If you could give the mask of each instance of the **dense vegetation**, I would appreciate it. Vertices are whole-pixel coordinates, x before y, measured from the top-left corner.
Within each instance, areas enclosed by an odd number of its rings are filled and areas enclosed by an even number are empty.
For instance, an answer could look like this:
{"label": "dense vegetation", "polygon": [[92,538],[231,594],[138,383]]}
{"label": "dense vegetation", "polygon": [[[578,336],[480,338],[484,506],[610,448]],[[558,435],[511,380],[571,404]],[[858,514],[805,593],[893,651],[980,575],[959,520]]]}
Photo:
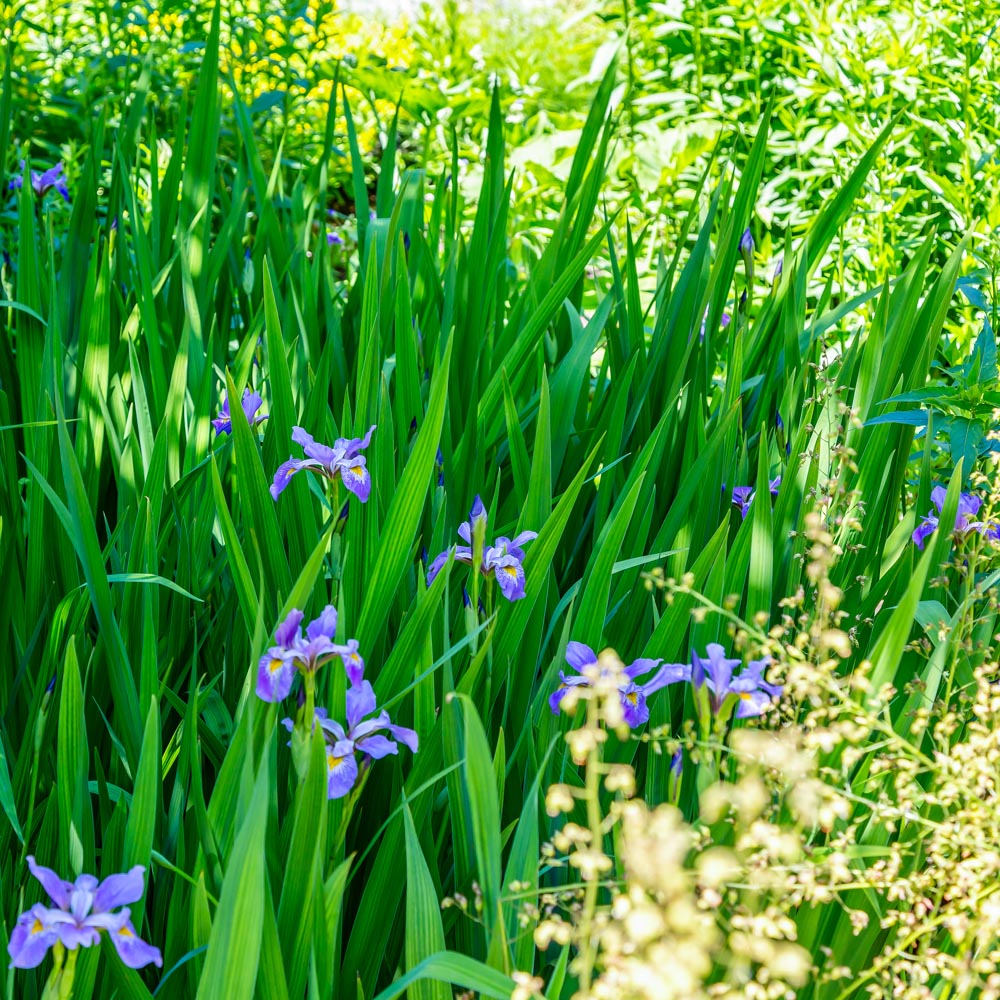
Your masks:
{"label": "dense vegetation", "polygon": [[625,3],[540,7],[498,18],[449,2],[409,23],[380,23],[325,2],[285,10],[188,3],[6,6],[0,117],[0,644],[0,873],[7,998],[449,998],[457,991],[501,999],[1000,997],[1000,849],[996,446],[997,90],[991,5]]}

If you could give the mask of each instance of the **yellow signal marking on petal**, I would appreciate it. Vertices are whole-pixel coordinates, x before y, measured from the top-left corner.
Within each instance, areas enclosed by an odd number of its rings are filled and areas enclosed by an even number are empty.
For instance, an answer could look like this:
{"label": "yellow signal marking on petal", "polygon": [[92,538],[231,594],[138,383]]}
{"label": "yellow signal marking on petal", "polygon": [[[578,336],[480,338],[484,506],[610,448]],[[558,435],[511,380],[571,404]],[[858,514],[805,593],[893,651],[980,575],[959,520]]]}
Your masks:
{"label": "yellow signal marking on petal", "polygon": [[738,697],[742,700],[751,700],[751,692],[738,692]]}
{"label": "yellow signal marking on petal", "polygon": [[43,925],[40,920],[36,918],[31,928],[30,934],[35,934],[40,933],[44,929]]}
{"label": "yellow signal marking on petal", "polygon": [[124,937],[131,938],[135,936],[131,930],[126,926],[122,926],[118,931],[119,934]]}
{"label": "yellow signal marking on petal", "polygon": [[504,572],[509,576],[513,578],[517,578],[517,568],[512,566],[503,567]]}
{"label": "yellow signal marking on petal", "polygon": [[269,671],[273,674],[279,671],[283,665],[283,660],[276,658],[272,658],[269,664]]}
{"label": "yellow signal marking on petal", "polygon": [[350,472],[355,475],[359,477],[363,475],[363,466],[356,466],[351,468],[350,467]]}
{"label": "yellow signal marking on petal", "polygon": [[332,771],[341,766],[342,766],[346,758],[337,756],[331,753],[327,755],[327,759],[328,769]]}
{"label": "yellow signal marking on petal", "polygon": [[637,700],[638,696],[637,692],[630,692],[625,695],[626,700],[633,706],[637,705]]}

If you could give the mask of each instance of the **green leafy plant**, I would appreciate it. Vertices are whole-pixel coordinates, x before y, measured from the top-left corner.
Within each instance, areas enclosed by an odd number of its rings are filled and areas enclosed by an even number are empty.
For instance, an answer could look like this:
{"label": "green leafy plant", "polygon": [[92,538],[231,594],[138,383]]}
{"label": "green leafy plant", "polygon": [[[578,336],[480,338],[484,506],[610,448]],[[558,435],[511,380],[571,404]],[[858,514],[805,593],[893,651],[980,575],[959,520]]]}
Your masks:
{"label": "green leafy plant", "polygon": [[[853,269],[842,258],[888,168],[910,153],[915,121],[878,102],[879,125],[841,176],[798,174],[802,212],[782,230],[780,274],[761,226],[778,166],[799,155],[811,114],[739,77],[741,136],[685,162],[666,225],[637,220],[635,192],[664,193],[628,170],[644,125],[647,28],[699,79],[741,33],[704,6],[675,25],[652,6],[629,5],[628,45],[594,55],[565,159],[543,149],[549,175],[531,173],[521,123],[504,124],[512,93],[481,78],[469,103],[443,102],[480,120],[441,142],[406,94],[373,148],[363,90],[397,107],[382,70],[313,61],[329,90],[299,143],[294,99],[268,102],[237,84],[232,39],[283,33],[279,72],[319,11],[278,19],[216,5],[186,10],[177,65],[125,58],[114,9],[60,10],[65,30],[110,47],[67,96],[75,139],[43,103],[37,135],[24,132],[26,92],[54,101],[68,68],[21,15],[9,38],[0,101],[3,263],[0,299],[0,642],[0,864],[5,942],[22,967],[0,970],[8,996],[256,998],[447,997],[454,987],[492,997],[660,996],[640,974],[685,941],[694,948],[684,997],[779,982],[784,993],[846,999],[855,982],[897,996],[919,980],[920,996],[988,995],[997,946],[994,790],[997,497],[985,495],[996,368],[985,251],[971,276],[966,241],[906,216],[907,253]],[[95,898],[68,922],[59,885],[45,905],[28,857]],[[123,963],[108,913],[157,950],[163,965]],[[90,882],[143,870],[126,918]],[[677,904],[698,935],[668,921],[632,939],[637,921]],[[988,319],[968,352],[970,276]],[[664,848],[663,879],[642,863]],[[646,963],[618,980],[629,953]],[[946,425],[950,451],[929,447]],[[188,101],[174,85],[192,68]]]}

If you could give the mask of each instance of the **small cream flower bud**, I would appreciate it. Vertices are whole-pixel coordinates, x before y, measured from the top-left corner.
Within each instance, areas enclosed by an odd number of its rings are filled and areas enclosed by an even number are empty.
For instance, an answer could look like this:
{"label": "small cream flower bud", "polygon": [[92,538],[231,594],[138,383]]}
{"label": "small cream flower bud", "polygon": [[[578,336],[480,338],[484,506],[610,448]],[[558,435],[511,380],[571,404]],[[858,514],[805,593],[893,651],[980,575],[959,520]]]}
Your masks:
{"label": "small cream flower bud", "polygon": [[545,804],[546,813],[551,817],[555,818],[561,813],[569,813],[574,807],[574,799],[571,787],[565,784],[556,784],[549,787],[546,793]]}

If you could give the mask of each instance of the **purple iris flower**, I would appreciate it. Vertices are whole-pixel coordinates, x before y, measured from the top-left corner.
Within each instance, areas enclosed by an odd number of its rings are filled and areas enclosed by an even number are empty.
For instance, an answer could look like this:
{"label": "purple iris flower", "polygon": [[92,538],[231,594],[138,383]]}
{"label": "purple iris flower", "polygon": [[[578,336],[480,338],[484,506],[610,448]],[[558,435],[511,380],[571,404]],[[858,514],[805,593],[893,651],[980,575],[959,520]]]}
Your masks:
{"label": "purple iris flower", "polygon": [[[977,521],[971,521],[978,513],[983,500],[974,494],[962,492],[960,494],[954,529],[955,534],[963,536],[972,531],[977,531],[991,541],[1000,541],[1000,524]],[[919,549],[923,549],[925,540],[939,527],[939,517],[942,512],[947,490],[941,486],[935,486],[931,492],[931,499],[937,509],[937,514],[933,513],[926,515],[921,523],[912,533],[912,539]]]}
{"label": "purple iris flower", "polygon": [[693,650],[690,680],[697,690],[706,685],[711,696],[710,703],[712,713],[718,716],[729,696],[738,698],[735,714],[736,719],[761,715],[770,703],[781,696],[784,687],[768,683],[764,678],[764,671],[771,661],[769,657],[749,662],[739,676],[734,677],[733,672],[743,662],[739,659],[726,657],[724,647],[717,643],[708,643],[707,648],[707,658],[703,659]]}
{"label": "purple iris flower", "polygon": [[[473,539],[476,528],[480,526],[484,537],[488,520],[488,515],[481,499],[477,494],[468,520],[459,525],[456,533],[468,544],[455,546],[455,559],[471,566],[473,558]],[[450,550],[447,550],[435,558],[428,571],[427,582],[429,586],[447,561]]]}
{"label": "purple iris flower", "polygon": [[363,438],[337,438],[332,448],[318,443],[301,427],[293,427],[292,440],[302,446],[307,458],[300,460],[291,457],[277,469],[269,491],[275,501],[288,485],[293,475],[301,469],[309,469],[331,481],[339,476],[348,490],[355,494],[362,503],[367,501],[371,488],[371,478],[366,466],[366,458],[359,453],[368,447],[376,425],[372,425]]}
{"label": "purple iris flower", "polygon": [[[650,716],[646,698],[656,691],[671,684],[690,679],[691,671],[689,666],[682,664],[662,664],[662,659],[639,658],[625,668],[624,673],[627,680],[619,686],[619,690],[624,720],[628,726],[633,728],[645,723]],[[580,686],[592,686],[594,680],[589,675],[599,663],[597,655],[590,647],[582,643],[572,641],[567,644],[565,659],[578,673],[571,676],[560,670],[560,684],[549,697],[549,704],[554,715],[559,713],[562,700],[570,688]],[[645,683],[637,683],[635,679],[657,668],[657,673]]]}
{"label": "purple iris flower", "polygon": [[[523,568],[524,552],[521,545],[538,537],[534,531],[523,531],[511,539],[504,536],[498,537],[491,546],[484,546],[480,570],[486,578],[492,576],[497,582],[504,597],[511,602],[525,597],[525,576]],[[474,540],[478,529],[484,537],[489,517],[481,499],[477,494],[468,520],[459,526],[458,534],[467,545],[454,546],[454,559],[472,567]],[[447,562],[451,550],[447,550],[437,556],[429,567],[427,581],[429,586]]]}
{"label": "purple iris flower", "polygon": [[480,527],[484,536],[488,523],[488,513],[479,495],[477,494],[470,512],[470,519],[458,527],[458,534],[471,545],[476,530]]}
{"label": "purple iris flower", "polygon": [[[269,418],[267,414],[257,416],[257,412],[263,404],[263,400],[260,394],[247,387],[244,391],[241,402],[241,406],[251,427],[261,424]],[[230,434],[232,430],[231,414],[228,396],[224,392],[222,406],[217,418],[210,421],[218,434]]]}
{"label": "purple iris flower", "polygon": [[337,232],[331,232],[327,234],[327,241],[328,245],[344,245],[344,240]]}
{"label": "purple iris flower", "polygon": [[[701,325],[699,339],[703,342],[705,337],[707,320],[709,311],[709,307],[707,305],[706,308]],[[723,312],[720,321],[720,328],[725,329],[731,323],[731,317],[727,312]]]}
{"label": "purple iris flower", "polygon": [[[32,189],[37,197],[41,198],[50,190],[55,189],[64,199],[68,203],[70,198],[64,175],[64,168],[62,162],[40,173],[34,171],[30,173]],[[21,174],[15,175],[9,183],[9,189],[16,190],[22,188],[23,182],[24,161],[20,161]]]}
{"label": "purple iris flower", "polygon": [[755,246],[750,227],[747,227],[741,237],[739,244],[739,250],[742,255],[746,256],[753,253]]}
{"label": "purple iris flower", "polygon": [[[352,790],[359,776],[358,753],[362,754],[362,761],[380,759],[391,754],[398,754],[398,745],[394,740],[401,742],[413,752],[417,752],[419,744],[418,734],[412,729],[392,724],[388,712],[384,709],[372,718],[366,718],[376,713],[376,699],[371,684],[366,680],[347,689],[346,700],[347,730],[336,720],[330,719],[325,709],[317,708],[314,715],[323,732],[327,747],[328,799],[342,798]],[[292,720],[286,717],[282,722],[290,732],[294,726]],[[383,735],[382,730],[388,732],[389,736]]]}
{"label": "purple iris flower", "polygon": [[733,494],[732,503],[740,508],[742,519],[746,517],[750,504],[754,497],[755,491],[752,487],[746,486],[741,486],[733,488]]}
{"label": "purple iris flower", "polygon": [[[755,496],[755,488],[747,486],[733,487],[732,503],[740,509],[741,516],[744,520],[751,504]],[[769,491],[772,497],[776,497],[779,491],[781,482],[781,475],[769,481]]]}
{"label": "purple iris flower", "polygon": [[358,684],[363,677],[364,663],[358,651],[358,641],[352,638],[345,646],[333,642],[337,621],[337,611],[329,604],[316,619],[309,623],[303,636],[301,629],[303,611],[293,608],[275,631],[275,645],[269,648],[259,661],[256,690],[258,697],[267,702],[279,702],[288,696],[297,670],[306,673],[313,673],[335,657],[339,657],[352,684]]}
{"label": "purple iris flower", "polygon": [[492,546],[485,549],[483,559],[483,574],[489,576],[492,572],[503,596],[511,602],[525,597],[525,576],[523,566],[525,554],[520,545],[537,537],[536,533],[528,531],[519,534],[512,540],[504,536],[497,538]]}
{"label": "purple iris flower", "polygon": [[[12,932],[8,946],[12,968],[33,968],[41,963],[50,947],[59,942],[69,950],[98,945],[101,929],[108,933],[123,963],[136,970],[152,963],[161,968],[162,958],[159,950],[140,939],[130,919],[130,910],[125,904],[140,900],[144,890],[144,866],[135,866],[126,873],[112,875],[102,881],[91,875],[81,875],[72,883],[62,879],[54,871],[36,864],[34,857],[30,856],[26,860],[32,874],[42,885],[55,907],[36,904],[20,915]],[[116,912],[110,912],[117,907],[123,907]]]}
{"label": "purple iris flower", "polygon": [[445,482],[444,471],[444,458],[440,446],[437,450],[435,462],[437,473],[437,486],[444,486]]}

